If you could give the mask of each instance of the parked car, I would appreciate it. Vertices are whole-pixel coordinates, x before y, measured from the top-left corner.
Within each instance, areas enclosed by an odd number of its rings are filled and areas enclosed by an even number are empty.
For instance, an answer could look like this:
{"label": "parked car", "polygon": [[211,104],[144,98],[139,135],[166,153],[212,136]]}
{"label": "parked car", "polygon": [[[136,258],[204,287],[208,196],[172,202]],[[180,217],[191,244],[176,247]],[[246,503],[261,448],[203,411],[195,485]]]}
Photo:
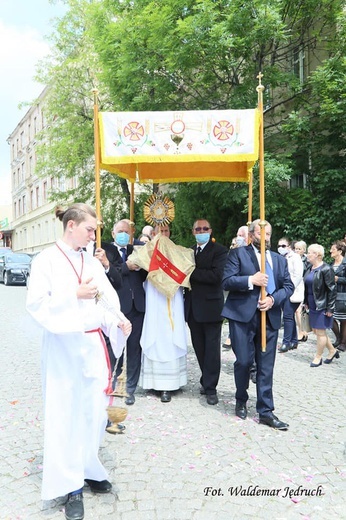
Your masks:
{"label": "parked car", "polygon": [[30,255],[31,259],[31,262],[25,275],[26,280],[25,281],[27,288],[29,283],[30,278],[31,268],[32,260],[39,254],[39,250],[38,252],[30,253],[27,254]]}
{"label": "parked car", "polygon": [[31,261],[31,257],[25,254],[9,252],[5,253],[0,253],[0,282],[2,281],[5,285],[18,284],[26,284],[26,275],[28,271]]}

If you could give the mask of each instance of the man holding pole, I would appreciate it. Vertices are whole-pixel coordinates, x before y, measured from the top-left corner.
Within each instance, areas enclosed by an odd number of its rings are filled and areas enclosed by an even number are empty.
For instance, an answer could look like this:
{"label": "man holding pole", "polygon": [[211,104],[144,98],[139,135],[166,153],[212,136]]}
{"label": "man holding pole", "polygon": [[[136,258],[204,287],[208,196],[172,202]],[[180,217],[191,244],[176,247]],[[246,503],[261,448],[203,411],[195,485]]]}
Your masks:
{"label": "man holding pole", "polygon": [[[232,249],[228,256],[223,278],[223,289],[229,292],[222,314],[226,318],[230,320],[230,331],[232,347],[236,357],[234,365],[234,373],[236,389],[236,415],[242,419],[246,419],[250,368],[255,360],[257,367],[257,399],[256,408],[259,415],[259,422],[279,430],[288,430],[288,425],[280,420],[273,414],[274,408],[272,385],[278,333],[281,323],[281,309],[284,301],[292,295],[294,287],[290,277],[285,259],[278,254],[270,251],[270,242],[272,229],[269,223],[258,219],[251,223],[249,229],[250,246]],[[260,262],[261,227],[265,227],[266,273],[260,271]],[[266,344],[264,349],[261,340],[261,315],[264,311],[266,315]]]}

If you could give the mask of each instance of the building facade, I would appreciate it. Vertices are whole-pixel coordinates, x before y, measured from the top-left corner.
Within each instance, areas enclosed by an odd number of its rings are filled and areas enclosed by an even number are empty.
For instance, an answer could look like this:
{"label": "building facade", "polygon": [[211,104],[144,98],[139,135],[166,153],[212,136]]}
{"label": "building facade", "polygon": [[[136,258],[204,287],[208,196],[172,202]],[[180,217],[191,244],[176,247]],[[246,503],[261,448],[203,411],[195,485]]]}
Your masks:
{"label": "building facade", "polygon": [[[13,251],[31,253],[38,252],[54,243],[62,232],[61,222],[55,218],[54,211],[57,202],[49,202],[49,193],[56,188],[57,179],[38,176],[36,172],[36,152],[37,134],[45,127],[43,104],[48,89],[44,89],[37,101],[28,111],[8,138],[8,142],[10,146],[11,168],[12,212],[13,219],[11,225],[12,234],[11,243]],[[59,188],[64,188],[60,184]]]}

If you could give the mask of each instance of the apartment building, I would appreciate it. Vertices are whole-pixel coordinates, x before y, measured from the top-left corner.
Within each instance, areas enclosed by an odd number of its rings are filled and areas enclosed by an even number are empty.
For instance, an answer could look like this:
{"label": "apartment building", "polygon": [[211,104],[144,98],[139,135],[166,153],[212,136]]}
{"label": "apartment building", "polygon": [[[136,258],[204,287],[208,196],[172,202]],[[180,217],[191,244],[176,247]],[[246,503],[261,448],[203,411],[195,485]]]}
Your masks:
{"label": "apartment building", "polygon": [[[64,190],[64,182],[52,177],[39,177],[36,173],[36,145],[37,134],[44,128],[45,124],[43,105],[47,91],[46,87],[37,100],[23,117],[9,137],[8,142],[10,146],[11,163],[12,213],[13,219],[11,223],[12,235],[12,249],[17,252],[24,252],[31,253],[40,251],[55,242],[62,232],[62,223],[54,217],[55,202],[49,202],[50,191],[56,189],[56,182],[60,183],[59,188]],[[70,185],[76,180],[68,180],[69,185],[65,187],[70,189]]]}

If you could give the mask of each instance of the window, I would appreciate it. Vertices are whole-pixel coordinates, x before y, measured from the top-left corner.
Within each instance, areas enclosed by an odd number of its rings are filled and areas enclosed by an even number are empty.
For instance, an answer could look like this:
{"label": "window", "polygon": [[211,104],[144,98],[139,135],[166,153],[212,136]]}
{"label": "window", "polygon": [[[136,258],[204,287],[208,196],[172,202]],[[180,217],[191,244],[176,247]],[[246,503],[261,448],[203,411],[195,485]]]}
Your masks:
{"label": "window", "polygon": [[293,71],[296,77],[298,78],[301,85],[305,82],[305,55],[304,48],[301,46],[297,47],[293,50]]}
{"label": "window", "polygon": [[298,174],[293,176],[290,180],[290,188],[305,188],[306,186],[306,174],[302,173],[303,174]]}
{"label": "window", "polygon": [[22,201],[23,214],[26,214],[26,196],[24,195],[23,194]]}
{"label": "window", "polygon": [[47,202],[47,182],[46,180],[43,184],[43,203]]}
{"label": "window", "polygon": [[40,193],[39,186],[37,186],[36,189],[36,207],[37,209],[40,205]]}
{"label": "window", "polygon": [[30,192],[30,209],[33,210],[34,208],[34,192],[32,189]]}

